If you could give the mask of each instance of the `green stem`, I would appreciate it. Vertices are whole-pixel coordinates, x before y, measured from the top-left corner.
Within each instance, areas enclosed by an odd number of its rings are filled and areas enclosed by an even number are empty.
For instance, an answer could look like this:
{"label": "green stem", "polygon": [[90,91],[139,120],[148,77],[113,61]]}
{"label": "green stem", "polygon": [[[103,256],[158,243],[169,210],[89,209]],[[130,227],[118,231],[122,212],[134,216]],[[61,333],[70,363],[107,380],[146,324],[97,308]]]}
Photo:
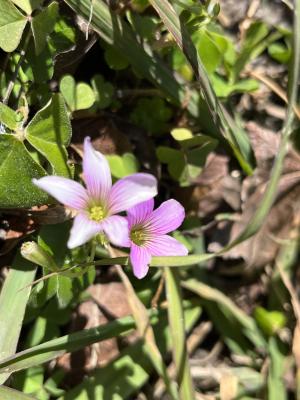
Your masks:
{"label": "green stem", "polygon": [[173,357],[176,369],[177,380],[179,388],[180,396],[180,400],[193,400],[195,396],[193,384],[191,376],[186,345],[186,341],[184,317],[182,298],[182,293],[180,283],[179,274],[177,270],[170,268],[165,268],[166,280],[166,288],[168,303],[168,314],[173,347]]}

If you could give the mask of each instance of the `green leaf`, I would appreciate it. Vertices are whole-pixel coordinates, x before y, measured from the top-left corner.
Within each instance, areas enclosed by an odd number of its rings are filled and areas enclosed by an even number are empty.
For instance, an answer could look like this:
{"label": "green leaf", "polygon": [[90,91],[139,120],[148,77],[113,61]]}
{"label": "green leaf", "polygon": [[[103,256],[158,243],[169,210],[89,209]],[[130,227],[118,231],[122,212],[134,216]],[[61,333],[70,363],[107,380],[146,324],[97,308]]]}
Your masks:
{"label": "green leaf", "polygon": [[171,118],[172,114],[172,110],[166,103],[164,100],[158,97],[153,98],[142,98],[137,101],[137,104],[130,117],[131,121],[137,125],[142,127],[149,132],[157,135],[167,129],[167,121]]}
{"label": "green leaf", "polygon": [[31,27],[33,35],[35,46],[36,53],[38,56],[42,52],[45,47],[47,40],[49,34],[53,31],[55,23],[58,17],[58,3],[53,1],[50,5],[41,12],[34,17],[31,22]]}
{"label": "green leaf", "polygon": [[280,43],[272,43],[268,48],[268,52],[272,58],[279,62],[283,64],[287,64],[291,58],[292,54],[292,52],[291,48],[284,45]]}
{"label": "green leaf", "polygon": [[39,316],[35,319],[34,323],[29,332],[26,338],[24,347],[27,348],[39,345],[40,343],[48,341],[55,338],[59,336],[59,330],[56,324],[44,317]]}
{"label": "green leaf", "polygon": [[75,399],[79,400],[102,399],[126,400],[136,393],[148,380],[152,369],[148,354],[142,341],[138,342],[123,350],[114,362],[100,369],[96,369],[88,379],[71,390],[64,395],[60,400],[71,400]]}
{"label": "green leaf", "polygon": [[50,201],[47,194],[39,189],[31,183],[33,178],[39,178],[46,175],[46,173],[42,167],[34,161],[24,144],[13,135],[7,134],[0,134],[0,207],[6,208],[25,207],[31,207],[35,205],[44,204]]}
{"label": "green leaf", "polygon": [[158,146],[156,152],[158,158],[161,162],[166,163],[170,163],[178,157],[180,153],[180,151],[166,146]]}
{"label": "green leaf", "polygon": [[0,386],[0,396],[1,400],[13,400],[11,399],[18,400],[36,400],[35,398],[29,395],[23,393],[11,388],[4,386]]}
{"label": "green leaf", "polygon": [[[35,267],[30,263],[17,254],[2,287],[0,295],[0,358],[3,359],[8,357],[14,354],[16,350],[22,326],[22,322],[24,317],[26,305],[28,300],[31,288],[30,285],[34,279],[36,271]],[[4,383],[10,375],[10,373],[2,373],[0,375],[0,384]]]}
{"label": "green leaf", "polygon": [[39,7],[42,2],[42,0],[12,0],[12,2],[25,12],[27,15],[31,15],[32,11]]}
{"label": "green leaf", "polygon": [[157,18],[150,16],[140,15],[136,13],[132,12],[127,14],[129,20],[134,29],[140,37],[150,40],[153,39],[159,22]]}
{"label": "green leaf", "polygon": [[[87,379],[67,393],[61,400],[89,400],[92,398],[122,400],[131,399],[145,384],[151,378],[154,368],[150,361],[149,353],[146,345],[144,341],[138,341],[122,351],[119,356],[105,367],[95,370]],[[153,326],[156,339],[161,353],[166,355],[171,349],[172,344],[170,338],[170,333],[165,313],[161,311],[157,317],[150,320]],[[201,311],[199,304],[190,304],[184,309],[185,329],[188,333],[199,318]],[[170,394],[166,398],[171,399]]]}
{"label": "green leaf", "polygon": [[245,92],[247,93],[252,92],[258,89],[259,85],[257,81],[253,79],[246,79],[240,80],[235,83],[232,84],[227,82],[220,76],[214,73],[211,77],[213,86],[218,97],[225,98],[229,96],[234,93],[241,92]]}
{"label": "green leaf", "polygon": [[106,156],[107,160],[108,160],[112,175],[117,178],[119,179],[134,173],[138,172],[139,168],[139,164],[138,161],[135,156],[131,153],[126,153],[121,156],[117,155],[110,155]]}
{"label": "green leaf", "polygon": [[257,322],[260,327],[264,332],[266,335],[271,336],[277,333],[279,329],[282,329],[285,325],[287,321],[285,316],[282,312],[278,311],[269,311],[265,309],[262,307],[257,307],[254,312],[254,316]]}
{"label": "green leaf", "polygon": [[85,83],[78,83],[77,85],[74,79],[71,75],[65,75],[60,82],[60,91],[64,98],[71,111],[73,111],[90,108],[95,102],[95,96],[93,91],[89,85]]}
{"label": "green leaf", "polygon": [[181,141],[193,138],[193,134],[189,129],[183,128],[176,128],[171,131],[171,136],[177,141]]}
{"label": "green leaf", "polygon": [[7,52],[13,52],[18,46],[21,40],[22,35],[27,22],[26,17],[20,13],[16,7],[8,0],[0,0],[0,48]]}
{"label": "green leaf", "polygon": [[157,156],[161,162],[166,163],[171,177],[176,180],[179,181],[182,186],[187,186],[200,174],[202,169],[205,164],[208,155],[216,146],[218,142],[206,135],[197,135],[193,136],[189,130],[185,129],[176,129],[171,132],[171,134],[178,142],[181,146],[183,150],[177,150],[163,146],[159,146],[157,149]]}
{"label": "green leaf", "polygon": [[[125,57],[139,74],[152,82],[157,87],[158,87],[179,104],[186,104],[186,100],[187,92],[183,80],[174,75],[166,65],[159,59],[151,54],[148,54],[138,40],[129,24],[124,21],[119,15],[114,14],[112,19],[112,12],[104,0],[99,0],[93,4],[93,9],[91,25],[104,41],[111,45]],[[198,117],[200,110],[206,109],[205,102],[200,98],[197,90],[190,89],[189,92],[189,101],[186,107],[192,115]],[[90,0],[83,0],[79,2],[76,0],[64,0],[76,13],[80,15],[88,22],[91,14],[90,9]],[[201,121],[212,133],[214,130],[211,120],[204,117]]]}
{"label": "green leaf", "polygon": [[75,28],[62,18],[61,14],[60,17],[56,22],[54,26],[54,29],[48,41],[52,54],[58,54],[67,50],[71,48],[75,44],[76,40],[76,32]]}
{"label": "green leaf", "polygon": [[179,48],[183,51],[189,62],[199,82],[213,120],[231,147],[241,166],[247,174],[251,174],[252,170],[251,163],[252,151],[249,140],[245,132],[240,127],[236,126],[234,122],[219,101],[212,88],[212,86],[200,57],[190,35],[172,6],[167,0],[148,0],[155,9],[161,18],[169,32],[170,32]]}
{"label": "green leaf", "polygon": [[61,275],[60,274],[57,278],[57,295],[59,304],[61,308],[65,308],[70,304],[73,299],[74,295],[73,285],[75,284],[74,279]]}
{"label": "green leaf", "polygon": [[[22,69],[24,74],[26,78],[25,82],[32,81],[38,84],[42,85],[49,80],[52,79],[54,71],[53,58],[50,49],[47,43],[42,52],[38,56],[36,55],[35,46],[32,40],[26,52],[24,66],[22,63]],[[47,91],[49,95],[49,87]]]}
{"label": "green leaf", "polygon": [[214,72],[220,64],[222,59],[222,54],[216,44],[211,38],[203,29],[197,34],[197,49],[202,62],[208,73]]}
{"label": "green leaf", "polygon": [[115,91],[114,86],[110,83],[105,81],[102,75],[98,74],[92,78],[91,83],[92,87],[94,91],[97,107],[101,109],[105,109],[105,108],[109,107],[112,102],[113,96]]}
{"label": "green leaf", "polygon": [[14,372],[34,366],[39,365],[54,359],[68,352],[72,352],[85,347],[93,343],[100,342],[116,336],[127,334],[135,328],[135,324],[132,317],[128,316],[94,328],[84,330],[57,338],[20,352],[13,356],[4,360],[4,357],[0,361],[0,373],[7,372]]}
{"label": "green leaf", "polygon": [[35,396],[36,399],[41,400],[48,400],[49,398],[43,387],[44,377],[44,368],[40,366],[36,367],[30,368],[25,371],[23,371],[16,375],[14,381],[14,386],[18,389],[27,394]]}
{"label": "green leaf", "polygon": [[128,60],[121,55],[114,47],[111,47],[105,50],[104,57],[105,59],[110,68],[114,70],[122,70],[127,68],[129,64]]}
{"label": "green leaf", "polygon": [[10,108],[6,105],[2,103],[0,103],[0,122],[2,123],[10,129],[15,131],[18,125],[18,124],[15,111]]}
{"label": "green leaf", "polygon": [[247,63],[251,61],[254,56],[258,55],[256,51],[260,43],[264,41],[269,32],[269,27],[264,22],[260,21],[254,21],[250,26],[246,32],[245,38],[243,42],[241,51],[238,57],[234,66],[234,80],[236,80],[241,72],[244,68]]}
{"label": "green leaf", "polygon": [[67,111],[63,99],[59,94],[55,94],[47,105],[36,114],[27,126],[25,133],[26,138],[30,143],[34,147],[50,162],[54,174],[65,176],[70,176],[70,171],[67,162],[67,155],[66,146],[68,146],[71,138],[71,126]]}

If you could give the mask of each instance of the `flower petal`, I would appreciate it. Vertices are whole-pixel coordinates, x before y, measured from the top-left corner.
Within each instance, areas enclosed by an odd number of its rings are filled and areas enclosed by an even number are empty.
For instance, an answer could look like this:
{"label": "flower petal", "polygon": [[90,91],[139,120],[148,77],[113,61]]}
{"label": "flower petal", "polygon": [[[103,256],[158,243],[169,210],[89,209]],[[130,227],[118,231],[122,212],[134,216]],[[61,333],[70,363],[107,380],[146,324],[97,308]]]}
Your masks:
{"label": "flower petal", "polygon": [[114,184],[111,190],[110,194],[109,205],[110,213],[113,214],[126,210],[134,206],[139,203],[143,202],[152,198],[157,194],[157,182],[156,178],[152,175],[144,173],[138,173],[126,177],[121,179]]}
{"label": "flower petal", "polygon": [[129,226],[130,227],[134,225],[139,224],[145,221],[148,216],[150,215],[153,210],[154,206],[154,199],[152,198],[144,202],[138,204],[128,210],[127,211],[127,215]]}
{"label": "flower petal", "polygon": [[87,242],[97,234],[102,231],[102,224],[91,220],[85,215],[82,213],[77,215],[74,219],[73,225],[71,230],[69,239],[67,245],[71,249],[80,246]]}
{"label": "flower petal", "polygon": [[169,199],[171,200],[166,201],[160,205],[160,207],[153,211],[153,212],[149,218],[147,224],[151,233],[156,234],[165,234],[170,232],[178,228],[182,223],[185,217],[185,211],[182,205],[177,201],[173,199]]}
{"label": "flower petal", "polygon": [[41,189],[45,191],[61,203],[67,206],[76,210],[81,210],[86,208],[88,201],[88,195],[84,187],[77,182],[69,179],[57,176],[48,176],[38,179],[33,179],[32,182]]}
{"label": "flower petal", "polygon": [[86,184],[89,195],[95,199],[102,201],[107,198],[112,185],[111,174],[108,162],[106,158],[99,152],[95,150],[92,145],[90,137],[86,137],[84,141],[83,169],[84,180]]}
{"label": "flower petal", "polygon": [[181,243],[177,240],[170,236],[166,235],[159,235],[147,242],[147,248],[149,252],[152,256],[184,256],[188,254],[188,249]]}
{"label": "flower petal", "polygon": [[139,279],[141,279],[146,276],[147,273],[149,269],[149,264],[151,260],[151,256],[147,249],[145,247],[141,247],[134,244],[132,244],[130,254],[130,259],[133,269],[134,275]]}
{"label": "flower petal", "polygon": [[108,238],[111,243],[117,246],[124,247],[130,247],[129,232],[127,218],[123,217],[114,215],[114,216],[109,217],[102,221],[101,225]]}

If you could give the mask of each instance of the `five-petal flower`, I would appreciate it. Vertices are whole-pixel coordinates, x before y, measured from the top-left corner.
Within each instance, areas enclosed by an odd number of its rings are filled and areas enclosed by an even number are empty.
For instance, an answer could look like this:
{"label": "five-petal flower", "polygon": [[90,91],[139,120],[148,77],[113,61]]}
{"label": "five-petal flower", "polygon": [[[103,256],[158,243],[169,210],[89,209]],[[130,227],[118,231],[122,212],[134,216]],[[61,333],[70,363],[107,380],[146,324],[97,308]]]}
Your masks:
{"label": "five-petal flower", "polygon": [[157,182],[155,177],[146,173],[137,173],[118,180],[113,186],[109,166],[105,157],[99,152],[94,150],[89,137],[86,137],[84,143],[83,168],[83,178],[86,185],[86,188],[77,182],[69,179],[57,176],[47,176],[40,179],[33,179],[34,184],[48,193],[57,200],[66,206],[76,211],[76,214],[68,243],[68,248],[74,248],[88,242],[92,237],[101,232],[105,233],[111,243],[118,246],[123,246],[128,244],[128,227],[127,218],[115,214],[117,214],[130,208],[141,202],[143,202],[154,197],[157,193]]}
{"label": "five-petal flower", "polygon": [[148,271],[152,256],[183,256],[188,254],[187,248],[177,240],[167,234],[180,226],[185,217],[185,213],[184,209],[176,200],[172,199],[164,202],[157,209],[153,211],[154,207],[154,199],[149,200],[136,205],[127,211],[127,216],[129,228],[130,243],[126,245],[130,248],[130,259],[135,276],[140,279],[144,277]]}

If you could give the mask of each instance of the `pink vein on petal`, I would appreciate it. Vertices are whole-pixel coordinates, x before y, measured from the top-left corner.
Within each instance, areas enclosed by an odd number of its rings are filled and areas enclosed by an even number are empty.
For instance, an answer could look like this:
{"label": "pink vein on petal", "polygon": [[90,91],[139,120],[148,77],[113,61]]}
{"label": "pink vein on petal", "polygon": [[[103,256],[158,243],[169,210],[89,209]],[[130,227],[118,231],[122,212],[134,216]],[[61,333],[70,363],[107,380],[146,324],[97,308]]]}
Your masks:
{"label": "pink vein on petal", "polygon": [[84,187],[77,182],[69,179],[57,176],[48,176],[38,179],[33,179],[33,183],[41,189],[45,191],[61,203],[67,206],[76,210],[81,210],[86,208],[88,201],[88,195]]}

